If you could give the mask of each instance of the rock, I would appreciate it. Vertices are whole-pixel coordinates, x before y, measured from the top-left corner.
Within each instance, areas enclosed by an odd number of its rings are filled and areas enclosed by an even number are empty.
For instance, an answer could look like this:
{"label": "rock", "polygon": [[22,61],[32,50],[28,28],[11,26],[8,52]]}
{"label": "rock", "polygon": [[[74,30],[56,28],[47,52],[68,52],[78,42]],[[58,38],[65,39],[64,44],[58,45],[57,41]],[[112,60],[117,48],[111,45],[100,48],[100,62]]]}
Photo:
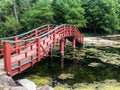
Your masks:
{"label": "rock", "polygon": [[88,66],[93,67],[98,67],[102,65],[103,64],[99,63],[94,62],[89,64],[88,65]]}
{"label": "rock", "polygon": [[65,90],[65,88],[61,85],[57,86],[53,89],[56,90]]}
{"label": "rock", "polygon": [[22,86],[26,88],[28,90],[36,90],[36,86],[37,87],[34,82],[31,81],[27,79],[20,79],[22,80],[18,80],[17,83]]}
{"label": "rock", "polygon": [[7,76],[1,76],[0,79],[0,85],[7,86],[17,86],[13,79],[11,77]]}
{"label": "rock", "polygon": [[54,89],[46,85],[42,87],[36,90],[54,90]]}
{"label": "rock", "polygon": [[25,88],[20,86],[13,87],[11,86],[2,86],[1,84],[0,89],[1,90],[29,90]]}
{"label": "rock", "polygon": [[74,78],[74,75],[69,73],[70,74],[66,74],[66,76],[70,79]]}
{"label": "rock", "polygon": [[19,86],[15,87],[10,87],[10,90],[29,90],[27,88]]}
{"label": "rock", "polygon": [[63,74],[65,73],[61,74],[57,77],[60,79],[64,80],[69,78],[70,79],[71,79],[75,76],[72,74]]}
{"label": "rock", "polygon": [[63,80],[67,79],[67,78],[66,74],[60,74],[58,77],[58,78]]}
{"label": "rock", "polygon": [[10,90],[8,87],[0,86],[0,90]]}

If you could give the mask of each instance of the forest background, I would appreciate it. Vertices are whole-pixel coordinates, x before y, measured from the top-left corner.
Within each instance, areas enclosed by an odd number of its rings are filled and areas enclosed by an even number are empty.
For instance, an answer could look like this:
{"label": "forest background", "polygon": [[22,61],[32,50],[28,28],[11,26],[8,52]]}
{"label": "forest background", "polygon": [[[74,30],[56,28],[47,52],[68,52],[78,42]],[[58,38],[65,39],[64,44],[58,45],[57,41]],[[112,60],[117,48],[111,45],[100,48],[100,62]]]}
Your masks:
{"label": "forest background", "polygon": [[4,37],[8,36],[15,35],[25,32],[38,27],[45,24],[72,24],[78,27],[81,32],[93,33],[102,34],[115,34],[120,33],[120,0],[0,0],[0,37]]}

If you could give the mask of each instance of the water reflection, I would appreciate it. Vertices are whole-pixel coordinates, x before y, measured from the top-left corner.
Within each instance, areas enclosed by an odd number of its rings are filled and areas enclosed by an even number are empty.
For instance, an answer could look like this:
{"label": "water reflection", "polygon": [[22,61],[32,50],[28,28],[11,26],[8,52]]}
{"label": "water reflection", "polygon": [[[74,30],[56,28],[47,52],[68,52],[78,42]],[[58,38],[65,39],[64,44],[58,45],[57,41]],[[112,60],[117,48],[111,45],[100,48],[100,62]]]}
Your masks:
{"label": "water reflection", "polygon": [[[21,74],[16,76],[17,78],[22,77],[22,78],[27,77],[32,74],[39,75],[45,77],[50,77],[54,79],[52,80],[56,80],[59,81],[58,76],[62,73],[69,74],[69,73],[74,75],[74,77],[72,78],[67,78],[65,81],[65,83],[67,83],[71,85],[77,83],[87,83],[85,82],[89,83],[97,81],[103,81],[107,79],[114,79],[120,82],[120,66],[107,63],[103,62],[99,59],[97,57],[95,58],[90,58],[85,56],[85,55],[79,58],[79,60],[77,60],[75,59],[76,55],[76,53],[72,54],[73,56],[70,58],[69,59],[65,57],[66,58],[62,58],[58,55],[55,56],[55,55],[51,57],[51,56],[47,58],[45,58],[39,63],[38,63],[33,67],[32,67],[29,69],[25,71]],[[109,49],[110,51],[112,50],[110,49]]]}

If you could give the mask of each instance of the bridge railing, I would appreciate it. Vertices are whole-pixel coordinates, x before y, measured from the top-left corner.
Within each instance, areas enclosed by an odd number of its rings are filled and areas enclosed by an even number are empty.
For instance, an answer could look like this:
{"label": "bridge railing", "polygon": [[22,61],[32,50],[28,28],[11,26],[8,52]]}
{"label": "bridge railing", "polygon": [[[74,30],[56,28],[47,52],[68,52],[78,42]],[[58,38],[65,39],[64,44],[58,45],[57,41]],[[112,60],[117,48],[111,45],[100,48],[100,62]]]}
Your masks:
{"label": "bridge railing", "polygon": [[[44,25],[35,29],[34,29],[22,34],[14,36],[2,38],[0,38],[0,57],[3,57],[3,51],[4,53],[3,48],[3,43],[6,42],[14,41],[12,42],[16,41],[29,39],[35,37],[39,36],[46,33],[52,29],[53,29],[57,26],[53,24],[49,24],[51,25]],[[13,45],[12,44],[13,48],[17,47],[17,44]],[[22,44],[22,43],[21,42],[21,44]]]}
{"label": "bridge railing", "polygon": [[12,76],[22,72],[23,71],[31,66],[33,66],[37,61],[38,63],[41,59],[42,58],[48,56],[48,53],[59,43],[62,38],[72,37],[79,42],[83,43],[83,36],[78,30],[75,26],[63,24],[63,25],[58,26],[53,28],[49,26],[46,28],[42,28],[42,30],[36,30],[32,33],[34,33],[33,37],[26,38],[22,39],[21,40],[17,39],[14,41],[10,41],[3,44],[4,50],[4,57],[5,63],[4,61],[5,70],[6,70],[8,74],[12,75]]}

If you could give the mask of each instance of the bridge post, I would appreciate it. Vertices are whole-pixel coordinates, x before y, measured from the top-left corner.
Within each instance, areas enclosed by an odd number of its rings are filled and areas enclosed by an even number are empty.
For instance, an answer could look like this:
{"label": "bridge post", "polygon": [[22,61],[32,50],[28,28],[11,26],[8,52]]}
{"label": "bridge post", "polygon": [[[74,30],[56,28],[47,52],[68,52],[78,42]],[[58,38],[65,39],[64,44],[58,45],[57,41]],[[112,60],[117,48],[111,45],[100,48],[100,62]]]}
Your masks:
{"label": "bridge post", "polygon": [[64,48],[65,44],[64,39],[61,39],[60,42],[60,52],[63,57],[64,55],[64,50],[65,46]]}
{"label": "bridge post", "polygon": [[70,29],[69,33],[71,36],[72,26],[73,25],[70,25]]}
{"label": "bridge post", "polygon": [[81,35],[82,39],[81,40],[82,44],[84,41],[84,35]]}
{"label": "bridge post", "polygon": [[[20,53],[19,52],[18,46],[19,47],[18,43],[15,43],[15,46],[16,54]],[[15,41],[18,41],[18,36],[16,36],[15,39]]]}
{"label": "bridge post", "polygon": [[65,39],[61,39],[60,42],[60,47],[61,59],[61,69],[65,68],[64,67],[64,55],[65,43]]}
{"label": "bridge post", "polygon": [[38,30],[34,30],[36,31],[33,33],[35,33],[35,37],[39,36],[38,35]]}
{"label": "bridge post", "polygon": [[48,25],[48,33],[50,30],[50,25]]}
{"label": "bridge post", "polygon": [[61,57],[61,70],[65,69],[64,68],[64,57]]}
{"label": "bridge post", "polygon": [[50,47],[50,51],[48,53],[49,57],[48,55],[48,68],[51,68],[52,64],[52,49]]}
{"label": "bridge post", "polygon": [[75,37],[73,37],[72,44],[73,48],[77,47],[76,46],[76,41]]}
{"label": "bridge post", "polygon": [[38,38],[37,41],[37,51],[38,55],[37,53],[38,59],[38,63],[41,59],[41,55],[40,48],[40,38]]}
{"label": "bridge post", "polygon": [[84,39],[84,35],[81,35],[81,49],[83,49],[83,45]]}
{"label": "bridge post", "polygon": [[0,40],[0,44],[2,44],[2,40]]}
{"label": "bridge post", "polygon": [[4,44],[4,68],[6,72],[7,70],[7,73],[11,75],[12,71],[11,67],[12,69],[11,62],[11,56],[10,43],[8,43],[8,42]]}
{"label": "bridge post", "polygon": [[53,42],[55,43],[53,43],[55,48],[56,44],[56,31],[55,29],[53,36]]}
{"label": "bridge post", "polygon": [[[3,51],[1,49],[0,51],[0,55],[2,55]],[[2,46],[2,40],[0,40],[0,46]]]}
{"label": "bridge post", "polygon": [[66,47],[67,43],[66,45],[67,38],[64,38],[64,47]]}

